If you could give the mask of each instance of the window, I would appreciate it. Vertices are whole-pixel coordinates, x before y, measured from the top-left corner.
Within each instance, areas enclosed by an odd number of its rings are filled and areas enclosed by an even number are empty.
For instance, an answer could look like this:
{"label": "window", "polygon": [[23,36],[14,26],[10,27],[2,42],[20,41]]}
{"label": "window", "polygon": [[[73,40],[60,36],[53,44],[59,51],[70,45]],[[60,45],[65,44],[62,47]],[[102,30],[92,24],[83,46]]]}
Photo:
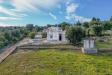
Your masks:
{"label": "window", "polygon": [[53,37],[51,34],[50,36],[51,40]]}

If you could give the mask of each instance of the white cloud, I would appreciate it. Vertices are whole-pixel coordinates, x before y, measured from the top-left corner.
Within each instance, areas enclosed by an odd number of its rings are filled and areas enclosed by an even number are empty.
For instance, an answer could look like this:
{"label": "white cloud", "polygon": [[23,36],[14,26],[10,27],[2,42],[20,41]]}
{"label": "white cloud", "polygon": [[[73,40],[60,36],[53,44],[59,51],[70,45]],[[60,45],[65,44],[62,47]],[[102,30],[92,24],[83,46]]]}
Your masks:
{"label": "white cloud", "polygon": [[70,20],[78,21],[83,22],[87,22],[91,21],[91,18],[89,18],[81,16],[74,14],[69,15],[65,16],[65,19]]}
{"label": "white cloud", "polygon": [[16,25],[9,24],[1,23],[0,23],[0,27],[5,27],[14,26],[18,26]]}
{"label": "white cloud", "polygon": [[[74,0],[7,0],[14,8],[13,9],[9,9],[2,6],[0,6],[0,13],[6,14],[10,17],[0,17],[0,20],[5,20],[3,21],[8,20],[18,20],[23,18],[21,17],[25,17],[29,15],[26,15],[33,12],[37,14],[38,14],[38,11],[39,12],[43,12],[45,14],[49,15],[48,14],[55,20],[57,20],[57,16],[52,13],[51,13],[52,11],[52,7],[54,11],[56,7],[56,9],[62,9],[64,4],[66,7],[65,11],[66,11],[66,15],[65,18],[68,20],[75,19],[77,22],[77,20],[82,21],[89,21],[89,18],[86,18],[82,16],[77,15],[76,12],[76,11],[79,6],[79,4],[71,2]],[[63,12],[63,10],[57,11],[58,14],[64,14],[65,12]],[[3,3],[5,0],[0,0],[0,3]],[[43,14],[41,13],[39,13],[39,14]],[[33,15],[35,15],[34,13]],[[62,2],[64,3],[61,3]]]}
{"label": "white cloud", "polygon": [[48,14],[55,20],[57,20],[57,18],[54,14],[50,13]]}
{"label": "white cloud", "polygon": [[20,20],[20,18],[10,17],[0,17],[0,20],[4,21],[15,20]]}
{"label": "white cloud", "polygon": [[21,11],[14,9],[8,9],[1,6],[0,7],[0,13],[1,13],[11,16],[19,17],[23,17],[27,15],[28,14],[23,14],[19,12]]}
{"label": "white cloud", "polygon": [[[23,10],[21,11],[25,10],[34,9],[32,10],[37,9],[31,4],[31,0],[12,0],[12,3],[14,7],[18,10]],[[32,2],[33,2],[33,1],[32,0]]]}
{"label": "white cloud", "polygon": [[65,16],[65,19],[70,20],[71,18],[71,16],[67,16],[69,15]]}
{"label": "white cloud", "polygon": [[7,15],[13,16],[17,16],[17,14],[16,14],[9,9],[5,8],[1,6],[0,7],[0,13],[9,14]]}
{"label": "white cloud", "polygon": [[74,16],[75,21],[86,22],[88,22],[92,20],[90,18],[86,18],[81,16],[75,15],[77,16]]}
{"label": "white cloud", "polygon": [[53,7],[57,5],[59,1],[60,3],[60,0],[59,0],[12,0],[12,3],[15,8],[23,11],[30,10],[40,10],[40,8],[44,9],[48,9]]}
{"label": "white cloud", "polygon": [[71,0],[65,0],[67,6],[68,5],[73,1]]}
{"label": "white cloud", "polygon": [[76,14],[76,11],[79,6],[79,4],[67,2],[66,12],[67,14],[65,17],[65,19],[70,20],[78,21],[83,22],[87,22],[91,20],[90,18],[85,18],[87,17],[80,16]]}
{"label": "white cloud", "polygon": [[67,6],[66,10],[67,14],[75,13],[76,9],[78,8],[78,4],[70,3],[72,4],[67,5]]}
{"label": "white cloud", "polygon": [[88,18],[74,14],[69,15],[64,17],[68,20],[71,20],[83,22],[87,22],[91,21],[91,18]]}
{"label": "white cloud", "polygon": [[[29,11],[34,12],[36,11],[34,10],[47,13],[49,13],[44,11],[49,10],[53,8],[54,7],[56,7],[61,8],[61,7],[58,3],[61,1],[59,0],[11,0],[9,1],[14,8],[13,9],[9,9],[2,6],[0,6],[0,13],[7,15],[9,15],[4,17],[5,16],[1,17],[0,16],[0,20],[4,21],[7,20],[19,20],[20,18],[28,16],[26,13],[28,12],[29,14]],[[58,18],[56,16],[51,13],[48,14],[52,17],[52,18],[56,20]],[[2,3],[6,0],[0,0],[0,3]]]}

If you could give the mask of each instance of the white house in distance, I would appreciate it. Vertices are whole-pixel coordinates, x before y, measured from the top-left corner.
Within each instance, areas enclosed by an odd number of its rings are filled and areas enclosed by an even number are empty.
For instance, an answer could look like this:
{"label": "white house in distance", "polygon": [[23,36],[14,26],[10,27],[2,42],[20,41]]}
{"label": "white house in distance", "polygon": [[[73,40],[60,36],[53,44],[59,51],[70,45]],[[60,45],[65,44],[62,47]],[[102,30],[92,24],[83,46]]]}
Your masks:
{"label": "white house in distance", "polygon": [[66,31],[64,31],[59,27],[49,27],[46,32],[47,32],[47,41],[56,41],[63,42],[67,42],[67,38],[66,40],[65,35]]}

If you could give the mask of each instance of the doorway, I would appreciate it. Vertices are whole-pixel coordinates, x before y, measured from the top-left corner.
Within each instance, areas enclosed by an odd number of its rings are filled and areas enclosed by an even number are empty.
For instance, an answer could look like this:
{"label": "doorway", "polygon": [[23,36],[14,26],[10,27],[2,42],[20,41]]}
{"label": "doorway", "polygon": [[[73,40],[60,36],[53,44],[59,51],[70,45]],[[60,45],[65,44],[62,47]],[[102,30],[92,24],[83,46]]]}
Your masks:
{"label": "doorway", "polygon": [[59,34],[59,41],[62,41],[62,34]]}

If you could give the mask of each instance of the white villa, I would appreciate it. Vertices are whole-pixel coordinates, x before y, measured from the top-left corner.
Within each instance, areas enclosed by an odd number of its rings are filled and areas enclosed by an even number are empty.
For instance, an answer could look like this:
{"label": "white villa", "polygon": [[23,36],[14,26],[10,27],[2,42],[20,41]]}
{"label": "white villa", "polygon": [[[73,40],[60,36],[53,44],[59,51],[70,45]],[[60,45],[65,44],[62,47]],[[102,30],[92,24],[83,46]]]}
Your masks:
{"label": "white villa", "polygon": [[42,34],[40,34],[36,35],[34,39],[32,39],[32,44],[36,45],[41,44],[59,44],[64,43],[62,44],[68,43],[66,37],[65,39],[65,35],[66,31],[64,31],[59,27],[50,27],[46,29],[42,32],[47,32],[47,38],[42,38]]}
{"label": "white villa", "polygon": [[65,35],[66,31],[64,31],[59,27],[49,27],[46,32],[47,32],[47,41],[56,41],[63,42],[67,42],[66,37],[65,39]]}

